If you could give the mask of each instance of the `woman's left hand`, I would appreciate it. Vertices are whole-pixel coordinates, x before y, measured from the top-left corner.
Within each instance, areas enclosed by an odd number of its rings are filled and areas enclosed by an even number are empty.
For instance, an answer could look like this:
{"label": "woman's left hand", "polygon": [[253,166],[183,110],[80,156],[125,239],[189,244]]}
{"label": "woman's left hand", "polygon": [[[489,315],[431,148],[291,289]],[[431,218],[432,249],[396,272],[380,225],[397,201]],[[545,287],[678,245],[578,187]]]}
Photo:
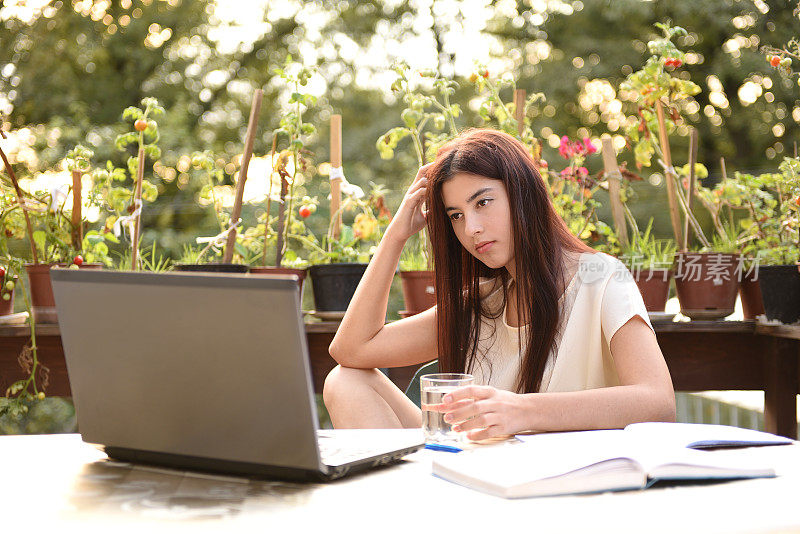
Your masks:
{"label": "woman's left hand", "polygon": [[515,434],[527,430],[525,422],[527,418],[526,409],[526,398],[522,395],[488,386],[466,386],[455,390],[445,396],[437,410],[444,413],[445,422],[452,424],[454,430],[460,432],[466,432],[469,439],[476,441]]}

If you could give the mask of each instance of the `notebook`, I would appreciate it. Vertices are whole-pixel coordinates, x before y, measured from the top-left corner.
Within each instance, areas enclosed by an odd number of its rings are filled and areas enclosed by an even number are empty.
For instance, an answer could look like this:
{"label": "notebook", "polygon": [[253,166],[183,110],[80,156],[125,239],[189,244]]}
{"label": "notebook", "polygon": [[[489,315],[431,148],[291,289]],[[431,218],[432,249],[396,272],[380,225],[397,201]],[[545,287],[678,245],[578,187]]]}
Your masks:
{"label": "notebook", "polygon": [[753,460],[743,451],[721,454],[699,449],[786,444],[794,443],[790,439],[761,432],[717,425],[692,425],[673,423],[638,423],[621,430],[607,430],[521,435],[514,441],[434,458],[432,473],[443,479],[504,498],[532,497],[642,489],[660,480],[700,480],[775,477],[775,471],[772,466]]}

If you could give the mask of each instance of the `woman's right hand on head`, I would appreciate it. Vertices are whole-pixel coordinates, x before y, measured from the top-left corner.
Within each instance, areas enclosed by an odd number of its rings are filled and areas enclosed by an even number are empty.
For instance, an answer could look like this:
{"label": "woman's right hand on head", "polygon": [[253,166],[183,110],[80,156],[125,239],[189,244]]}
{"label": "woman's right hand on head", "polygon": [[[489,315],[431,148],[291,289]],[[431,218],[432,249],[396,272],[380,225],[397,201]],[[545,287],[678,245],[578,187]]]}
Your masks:
{"label": "woman's right hand on head", "polygon": [[431,163],[420,167],[414,180],[405,195],[392,221],[391,225],[402,239],[406,240],[417,233],[425,227],[427,211],[423,209],[424,203],[426,198],[428,182],[426,174],[433,164]]}

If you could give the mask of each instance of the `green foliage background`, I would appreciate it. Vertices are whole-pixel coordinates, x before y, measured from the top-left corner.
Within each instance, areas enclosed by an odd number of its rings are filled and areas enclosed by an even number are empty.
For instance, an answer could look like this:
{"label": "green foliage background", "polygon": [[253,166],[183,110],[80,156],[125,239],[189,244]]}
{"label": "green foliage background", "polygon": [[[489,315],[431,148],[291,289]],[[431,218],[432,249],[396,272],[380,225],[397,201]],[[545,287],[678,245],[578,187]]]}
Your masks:
{"label": "green foliage background", "polygon": [[[319,163],[328,159],[328,117],[332,111],[344,115],[344,160],[349,181],[363,186],[370,180],[386,184],[393,192],[388,205],[396,207],[416,167],[410,146],[391,160],[381,160],[374,146],[376,137],[398,122],[400,108],[389,92],[355,85],[356,65],[340,54],[345,36],[364,50],[377,36],[405,40],[423,33],[431,38],[430,53],[443,73],[452,73],[458,52],[448,48],[448,32],[458,32],[468,15],[461,0],[397,1],[285,2],[298,11],[281,19],[265,13],[269,31],[231,52],[220,52],[209,34],[216,24],[213,1],[143,0],[112,2],[60,0],[49,4],[30,21],[6,16],[0,26],[0,95],[11,101],[6,118],[13,128],[32,127],[39,161],[35,168],[17,170],[22,175],[54,166],[78,142],[93,148],[97,165],[109,158],[121,166],[126,156],[113,150],[113,138],[124,129],[119,119],[121,110],[149,95],[157,97],[168,111],[159,122],[164,167],[174,167],[180,156],[209,148],[231,160],[241,152],[252,90],[259,86],[266,91],[254,153],[266,154],[281,113],[281,93],[271,70],[290,54],[302,60],[303,47],[312,46],[333,57],[318,62],[329,88],[308,118],[320,128],[310,147]],[[758,46],[785,43],[800,26],[786,2],[768,1],[766,14],[750,1],[716,0],[699,5],[691,1],[596,0],[540,3],[520,0],[510,12],[508,3],[491,2],[485,32],[500,39],[502,56],[513,58],[519,87],[546,94],[547,102],[535,111],[535,132],[547,127],[556,134],[575,136],[584,127],[595,137],[609,130],[606,117],[582,109],[577,98],[585,81],[605,78],[615,87],[630,71],[639,68],[646,59],[645,43],[657,34],[652,23],[667,19],[690,30],[681,46],[698,54],[700,61],[683,69],[704,89],[696,98],[700,110],[688,118],[700,132],[700,160],[708,164],[712,182],[719,178],[719,158],[725,156],[729,169],[756,171],[774,167],[781,154],[766,154],[780,142],[787,154],[799,128],[792,116],[798,87],[769,68]],[[158,202],[144,212],[145,246],[157,239],[159,248],[176,257],[184,244],[215,229],[212,215],[193,201],[200,183],[179,179],[161,182]],[[640,197],[633,209],[637,216],[656,214],[655,234],[668,236],[667,210],[659,209],[665,192],[644,182],[636,185]],[[744,107],[736,95],[738,88],[755,74],[772,78],[771,96]],[[714,110],[722,122],[715,127],[703,113],[709,97],[708,77],[714,75],[721,81],[730,107]],[[302,22],[307,12],[327,17],[319,32],[309,32]],[[172,32],[159,47],[144,44],[153,29]],[[456,77],[462,88],[454,100],[465,104],[473,91],[466,79]],[[466,106],[459,128],[481,125],[475,113]],[[678,163],[685,159],[686,138],[679,138],[672,148]],[[722,46],[731,39],[747,39],[748,46],[732,53]],[[320,232],[328,216],[324,207],[308,223]],[[785,133],[778,139],[770,132],[775,121],[784,123]],[[545,144],[545,159],[561,164],[554,149]],[[541,60],[535,52],[542,44],[550,47],[549,56]],[[376,77],[392,63],[390,50],[385,65],[373,67]],[[325,180],[315,181],[322,199],[327,195]],[[96,6],[105,6],[102,17],[91,17]],[[226,179],[229,184],[236,169],[229,166]],[[599,170],[600,160],[596,158],[590,171]]]}

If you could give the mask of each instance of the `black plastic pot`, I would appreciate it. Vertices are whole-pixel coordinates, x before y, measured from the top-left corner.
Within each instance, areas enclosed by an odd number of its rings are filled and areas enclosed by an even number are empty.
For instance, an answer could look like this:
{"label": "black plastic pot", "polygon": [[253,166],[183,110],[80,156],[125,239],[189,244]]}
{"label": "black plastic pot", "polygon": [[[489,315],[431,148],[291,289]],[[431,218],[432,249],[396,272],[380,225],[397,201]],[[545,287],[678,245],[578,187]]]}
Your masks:
{"label": "black plastic pot", "polygon": [[210,263],[208,264],[177,264],[173,267],[176,271],[189,272],[200,272],[223,273],[249,273],[249,266],[244,264],[222,263]]}
{"label": "black plastic pot", "polygon": [[793,265],[763,266],[759,267],[758,274],[765,314],[768,320],[777,320],[786,324],[796,323],[800,318],[800,273],[797,266]]}
{"label": "black plastic pot", "polygon": [[346,311],[350,301],[366,269],[368,264],[354,263],[341,263],[337,264],[325,264],[311,266],[308,270],[311,278],[316,310],[326,312]]}

